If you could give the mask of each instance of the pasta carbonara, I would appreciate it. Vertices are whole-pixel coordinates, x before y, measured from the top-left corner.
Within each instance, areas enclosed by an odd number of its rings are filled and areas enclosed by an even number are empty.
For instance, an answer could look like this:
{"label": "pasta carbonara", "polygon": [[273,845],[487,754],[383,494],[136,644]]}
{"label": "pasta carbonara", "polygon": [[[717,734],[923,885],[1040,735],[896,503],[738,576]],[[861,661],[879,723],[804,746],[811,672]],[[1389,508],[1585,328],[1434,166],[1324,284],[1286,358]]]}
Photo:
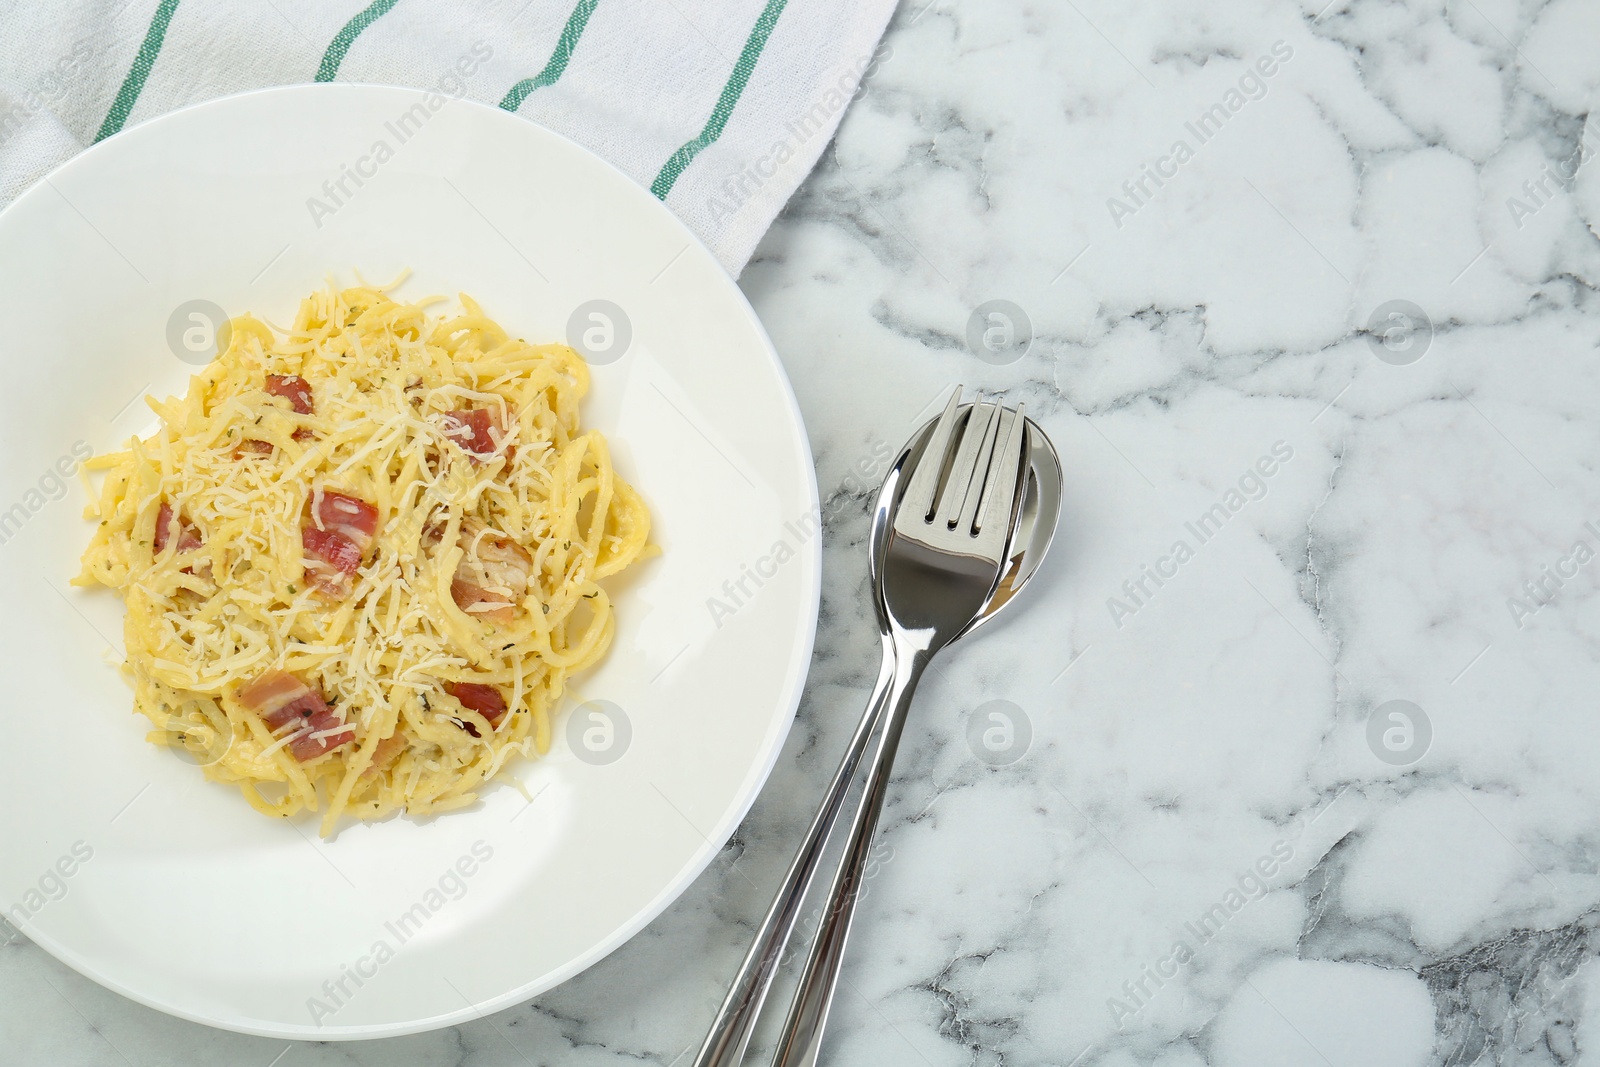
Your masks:
{"label": "pasta carbonara", "polygon": [[461,314],[439,319],[377,287],[321,291],[305,299],[286,334],[248,316],[233,320],[226,350],[192,380],[186,397],[149,402],[162,421],[155,435],[85,464],[105,477],[88,517],[99,522],[74,584],[110,586],[126,599],[126,673],[137,710],[156,724],[149,739],[184,750],[213,779],[237,784],[254,808],[277,817],[320,809],[325,836],[344,812],[368,820],[400,809],[423,815],[462,807],[514,757],[546,752],[566,678],[602,657],[613,634],[612,606],[600,581],[638,559],[646,546],[650,519],[637,493],[615,475],[601,434],[579,429],[578,408],[590,380],[583,358],[563,344],[535,345],[509,336],[464,295]]}

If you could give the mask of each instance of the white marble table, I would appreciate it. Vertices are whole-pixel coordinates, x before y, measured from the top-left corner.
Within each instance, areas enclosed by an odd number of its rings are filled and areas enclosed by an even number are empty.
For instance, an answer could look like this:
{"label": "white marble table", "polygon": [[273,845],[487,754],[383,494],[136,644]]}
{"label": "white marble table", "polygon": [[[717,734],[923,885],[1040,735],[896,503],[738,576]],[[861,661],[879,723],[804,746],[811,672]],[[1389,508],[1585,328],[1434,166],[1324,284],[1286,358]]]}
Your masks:
{"label": "white marble table", "polygon": [[[1583,119],[1600,96],[1600,9],[1592,3],[1458,0],[1437,4],[1065,0],[938,3],[897,13],[882,63],[823,159],[741,280],[785,357],[809,425],[828,517],[822,623],[807,696],[776,774],[721,860],[651,928],[587,973],[531,1003],[455,1030],[365,1044],[291,1044],[212,1031],[125,1002],[17,939],[0,949],[0,1060],[12,1065],[667,1065],[686,1062],[857,716],[877,664],[864,590],[862,478],[955,380],[1024,401],[1051,433],[1067,466],[1065,517],[1055,556],[1016,615],[946,657],[928,679],[906,741],[828,1052],[832,1064],[955,1065],[1558,1064],[1600,1061],[1600,974],[1590,937],[1600,919],[1599,651],[1598,302],[1600,185]],[[966,341],[973,309],[994,299],[1025,310],[1029,343],[975,355]],[[1010,707],[1018,746],[997,755],[971,742]]]}

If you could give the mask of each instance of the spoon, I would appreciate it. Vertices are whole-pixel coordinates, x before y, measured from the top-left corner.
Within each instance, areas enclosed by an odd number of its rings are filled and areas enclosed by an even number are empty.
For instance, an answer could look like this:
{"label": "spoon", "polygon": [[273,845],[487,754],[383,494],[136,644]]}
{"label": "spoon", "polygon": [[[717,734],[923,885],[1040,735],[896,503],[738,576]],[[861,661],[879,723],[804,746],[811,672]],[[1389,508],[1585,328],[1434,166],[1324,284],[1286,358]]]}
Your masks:
{"label": "spoon", "polygon": [[[993,618],[1029,582],[1044,560],[1058,522],[1063,485],[1063,470],[1053,444],[1032,418],[1027,418],[1024,451],[1030,457],[1025,497],[1007,541],[1007,564],[983,611],[956,636],[958,640]],[[891,526],[888,520],[906,491],[900,473],[922,455],[938,420],[936,416],[922,426],[902,450],[885,479],[874,508],[870,538],[869,569],[874,577],[880,572]]]}
{"label": "spoon", "polygon": [[[819,811],[786,876],[773,905],[765,917],[697,1057],[695,1067],[730,1067],[741,1059],[798,916],[806,887],[814,881],[827,837],[842,812],[849,787],[870,739],[888,719],[888,692],[895,674],[892,658],[886,655],[869,712],[859,723]],[[1037,572],[1053,534],[1060,504],[1062,477],[1059,459],[1042,430],[1031,420],[1024,419],[1025,486],[1008,527],[992,583],[970,618],[949,640],[956,640],[998,613]],[[786,1025],[785,1049],[807,1049],[813,1059],[839,964],[854,895],[851,871],[858,876],[861,845],[853,833],[853,846],[841,860],[831,888],[845,906],[832,908],[827,928],[814,943],[806,971],[807,981]],[[891,526],[908,489],[907,479],[943,421],[967,422],[977,405],[956,406],[959,389],[942,417],[919,429],[891,467],[874,505],[869,560],[880,621],[887,613],[879,592],[892,538]],[[852,816],[853,829],[864,820],[860,810]],[[879,759],[884,755],[885,739],[880,738]]]}
{"label": "spoon", "polygon": [[[813,1067],[816,1063],[871,845],[870,827],[866,834],[856,833],[834,876],[827,905],[776,1049],[775,1067]],[[994,587],[978,614],[952,640],[952,644],[996,616],[1036,574],[1053,538],[1058,521],[1063,479],[1059,458],[1047,436],[1031,419],[1025,419],[1028,466],[1023,499],[1008,535],[1004,564]],[[934,431],[936,418],[917,431],[889,471],[873,514],[869,562],[876,589],[893,527],[890,519],[906,492],[904,470],[915,466]],[[886,776],[874,794],[861,798],[863,807],[881,803]],[[887,714],[886,707],[876,715],[873,730],[877,732]]]}

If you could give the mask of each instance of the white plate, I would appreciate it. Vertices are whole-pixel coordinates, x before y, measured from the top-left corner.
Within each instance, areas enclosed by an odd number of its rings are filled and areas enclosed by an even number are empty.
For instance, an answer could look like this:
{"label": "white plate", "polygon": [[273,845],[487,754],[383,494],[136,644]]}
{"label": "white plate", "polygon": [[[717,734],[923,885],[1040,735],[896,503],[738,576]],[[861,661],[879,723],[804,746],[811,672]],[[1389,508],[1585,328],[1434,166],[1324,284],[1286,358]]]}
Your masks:
{"label": "white plate", "polygon": [[[457,1023],[540,993],[592,964],[664,910],[727,841],[766,778],[791,722],[809,662],[819,595],[816,484],[801,419],[779,362],[742,294],[674,215],[608,164],[554,133],[487,106],[452,100],[429,112],[425,93],[383,86],[296,86],[227,98],[171,114],[117,136],[70,161],[0,215],[0,440],[7,452],[0,470],[0,663],[7,685],[0,763],[0,903],[27,936],[85,975],[140,1002],[186,1018],[247,1033],[322,1040],[396,1035]],[[626,713],[632,737],[614,763],[580,760],[560,719],[552,755],[519,771],[535,801],[499,784],[474,809],[433,819],[347,826],[331,843],[318,841],[314,821],[270,821],[177,756],[152,746],[111,661],[121,653],[121,601],[66,586],[91,528],[81,517],[82,489],[52,472],[74,466],[74,449],[109,450],[155,425],[140,396],[182,392],[193,369],[168,347],[169,318],[192,299],[286,323],[301,297],[328,279],[386,281],[411,267],[403,297],[467,292],[517,335],[563,340],[573,310],[592,298],[613,301],[631,320],[632,342],[620,360],[597,366],[583,417],[608,435],[620,470],[648,500],[662,555],[617,584],[618,637],[602,667],[574,681],[579,700],[606,700]],[[323,186],[358,168],[370,175],[335,203]],[[394,154],[375,166],[378,141]]]}

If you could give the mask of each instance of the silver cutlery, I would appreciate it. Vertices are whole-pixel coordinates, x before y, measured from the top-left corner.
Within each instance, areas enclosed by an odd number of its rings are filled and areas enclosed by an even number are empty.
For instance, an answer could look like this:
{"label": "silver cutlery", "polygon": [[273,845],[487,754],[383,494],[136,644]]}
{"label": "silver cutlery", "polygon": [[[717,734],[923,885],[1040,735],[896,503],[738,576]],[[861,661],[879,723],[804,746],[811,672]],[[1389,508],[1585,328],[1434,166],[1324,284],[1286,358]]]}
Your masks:
{"label": "silver cutlery", "polygon": [[871,699],[819,810],[695,1060],[696,1067],[734,1067],[741,1061],[809,889],[817,879],[825,844],[845,811],[846,795],[871,737],[879,735],[863,792],[849,818],[850,837],[830,882],[828,900],[778,1046],[778,1062],[787,1067],[809,1067],[815,1063],[871,841],[882,808],[892,762],[918,680],[936,652],[994,616],[1036,572],[1053,535],[1061,494],[1061,468],[1047,437],[1021,412],[993,404],[961,405],[957,387],[940,418],[921,429],[901,453],[880,490],[873,517],[869,564],[883,647],[883,665]]}

